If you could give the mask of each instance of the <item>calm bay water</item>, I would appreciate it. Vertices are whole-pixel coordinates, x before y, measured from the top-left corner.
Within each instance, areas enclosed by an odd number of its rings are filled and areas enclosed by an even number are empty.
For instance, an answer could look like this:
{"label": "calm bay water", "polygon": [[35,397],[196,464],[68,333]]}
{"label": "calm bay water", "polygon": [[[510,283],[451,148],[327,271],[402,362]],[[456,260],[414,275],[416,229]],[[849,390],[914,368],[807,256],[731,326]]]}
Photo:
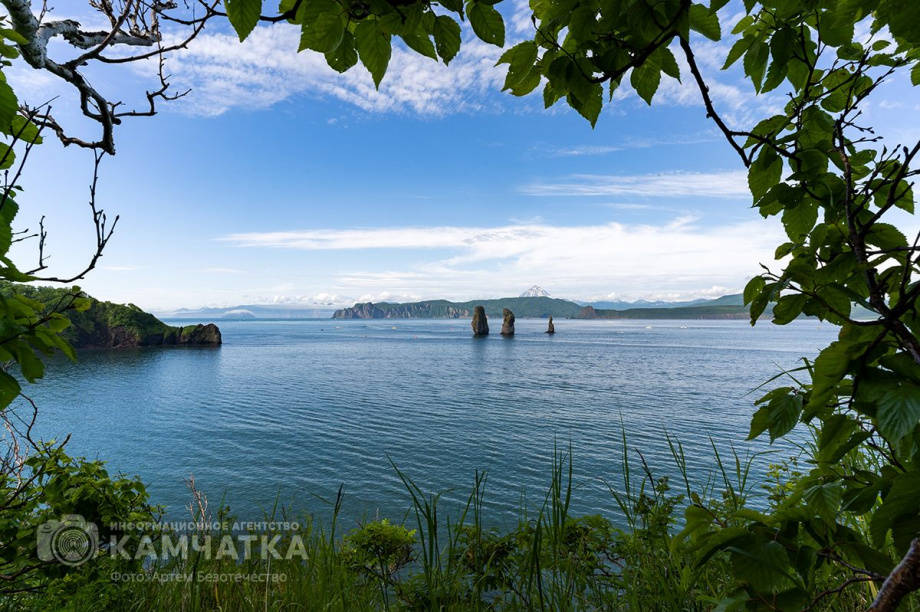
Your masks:
{"label": "calm bay water", "polygon": [[[46,438],[72,433],[69,453],[108,460],[111,470],[142,476],[156,503],[166,504],[171,519],[185,519],[189,495],[183,481],[191,472],[215,504],[223,496],[239,519],[256,520],[276,499],[325,517],[330,508],[317,498],[333,499],[340,484],[345,484],[345,517],[388,516],[398,520],[409,507],[409,498],[387,456],[425,491],[444,491],[448,512],[468,494],[475,470],[489,470],[486,504],[490,522],[512,522],[524,491],[531,507],[539,506],[548,483],[554,442],[573,449],[576,486],[574,512],[617,514],[605,482],[618,483],[623,451],[621,427],[626,429],[629,446],[640,448],[651,466],[672,471],[664,431],[683,441],[691,469],[700,474],[712,468],[710,437],[724,450],[733,442],[743,454],[769,448],[763,443],[744,443],[756,395],[748,392],[784,368],[794,368],[832,340],[835,328],[807,320],[780,327],[763,322],[754,328],[744,321],[556,321],[556,336],[544,335],[545,320],[518,320],[516,337],[473,339],[466,320],[312,321],[219,322],[225,344],[218,349],[178,348],[83,352],[78,364],[55,360],[43,381],[29,389],[40,408],[40,433]],[[761,471],[770,459],[758,461]]]}

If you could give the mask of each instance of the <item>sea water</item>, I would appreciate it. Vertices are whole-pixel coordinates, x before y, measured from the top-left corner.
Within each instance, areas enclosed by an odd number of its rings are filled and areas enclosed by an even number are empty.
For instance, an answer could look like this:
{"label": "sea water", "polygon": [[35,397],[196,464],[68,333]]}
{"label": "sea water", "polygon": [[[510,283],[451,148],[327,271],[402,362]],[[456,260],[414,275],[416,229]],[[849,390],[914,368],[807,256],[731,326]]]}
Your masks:
{"label": "sea water", "polygon": [[472,338],[468,320],[383,320],[219,321],[224,343],[220,348],[160,348],[80,352],[78,363],[53,359],[43,380],[26,388],[39,407],[38,430],[45,439],[70,435],[69,454],[107,460],[110,471],[139,476],[147,485],[153,502],[165,505],[168,519],[187,519],[190,494],[184,481],[192,474],[215,508],[221,502],[242,520],[258,520],[279,500],[289,513],[308,512],[326,519],[341,485],[345,521],[386,516],[400,521],[412,503],[395,467],[427,492],[443,493],[442,512],[454,513],[469,493],[476,471],[487,471],[486,520],[494,524],[514,523],[522,506],[538,511],[549,483],[554,449],[573,452],[573,512],[618,515],[609,487],[621,487],[624,450],[636,467],[641,456],[656,473],[676,475],[665,434],[682,443],[691,475],[702,480],[713,470],[714,449],[746,455],[768,451],[754,461],[753,475],[762,478],[769,464],[793,453],[789,445],[770,446],[765,440],[745,443],[759,385],[785,370],[795,369],[834,339],[835,328],[803,319],[779,328],[765,321],[752,328],[747,321],[555,321],[556,335],[545,334],[546,320],[518,320],[515,337]]}

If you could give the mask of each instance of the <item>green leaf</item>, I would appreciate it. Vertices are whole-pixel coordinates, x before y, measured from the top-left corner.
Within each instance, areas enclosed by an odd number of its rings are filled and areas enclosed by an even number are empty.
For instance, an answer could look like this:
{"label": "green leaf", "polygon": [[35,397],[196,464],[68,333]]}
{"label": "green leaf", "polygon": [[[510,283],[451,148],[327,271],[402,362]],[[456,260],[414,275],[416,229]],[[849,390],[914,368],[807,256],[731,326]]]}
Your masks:
{"label": "green leaf", "polygon": [[744,306],[750,304],[764,288],[766,284],[766,282],[764,278],[760,276],[754,276],[745,286],[743,293]]}
{"label": "green leaf", "polygon": [[748,175],[748,183],[755,203],[761,199],[767,192],[770,188],[779,183],[782,173],[783,163],[776,151],[769,147],[765,147],[751,166]]}
{"label": "green leaf", "polygon": [[732,34],[741,34],[745,30],[755,23],[755,17],[751,15],[746,15],[742,17],[732,30]]}
{"label": "green leaf", "polygon": [[11,129],[12,135],[16,136],[19,140],[36,144],[42,144],[43,140],[40,134],[38,127],[33,123],[22,116],[17,114],[13,118],[11,122]]}
{"label": "green leaf", "polygon": [[4,409],[17,398],[21,390],[19,382],[5,371],[0,370],[0,410]]}
{"label": "green leaf", "polygon": [[842,482],[831,482],[829,483],[815,485],[804,490],[803,497],[809,508],[813,510],[820,517],[832,522],[834,521],[841,504],[843,492]]}
{"label": "green leaf", "polygon": [[731,558],[732,566],[738,578],[746,582],[754,589],[761,592],[768,592],[780,585],[788,574],[791,563],[783,545],[771,539],[765,542],[758,538],[746,546],[735,546],[730,549],[732,553]]}
{"label": "green leaf", "polygon": [[400,36],[409,48],[422,55],[436,60],[437,58],[435,47],[428,35],[421,28],[414,32],[402,34]]}
{"label": "green leaf", "polygon": [[13,121],[17,114],[18,108],[18,103],[17,98],[11,87],[4,81],[0,79],[0,131],[4,134],[13,135],[12,128]]}
{"label": "green leaf", "polygon": [[650,105],[654,96],[660,84],[661,76],[661,69],[657,60],[653,55],[639,66],[633,69],[630,79],[630,83],[636,90],[638,95]]}
{"label": "green leaf", "polygon": [[714,514],[707,509],[699,505],[691,504],[686,509],[684,513],[685,517],[685,525],[681,532],[676,536],[672,543],[672,549],[676,549],[679,544],[687,539],[692,537],[699,532],[707,530],[715,519]]}
{"label": "green leaf", "polygon": [[735,42],[730,50],[722,69],[722,70],[726,70],[745,54],[750,47],[755,38],[752,37],[744,37],[739,39]]}
{"label": "green leaf", "polygon": [[866,237],[866,241],[870,244],[883,249],[903,248],[908,246],[908,242],[906,237],[899,229],[892,225],[884,223],[875,223],[871,228]]}
{"label": "green leaf", "polygon": [[379,29],[375,20],[364,20],[355,29],[356,48],[359,58],[372,75],[376,87],[378,88],[386,72],[391,55],[391,37]]}
{"label": "green leaf", "polygon": [[16,43],[24,45],[30,43],[23,35],[16,31],[12,29],[4,28],[0,28],[0,33],[3,37]]}
{"label": "green leaf", "polygon": [[814,226],[818,218],[818,208],[816,203],[809,199],[800,201],[799,203],[784,210],[782,217],[782,221],[786,232],[790,239],[797,242],[803,242]]}
{"label": "green leaf", "polygon": [[920,62],[916,62],[910,72],[911,83],[915,86],[920,85]]}
{"label": "green leaf", "polygon": [[15,354],[23,377],[31,383],[35,383],[37,379],[42,378],[44,373],[44,364],[35,354],[31,346],[22,342]]}
{"label": "green leaf", "polygon": [[672,52],[666,47],[661,47],[656,53],[659,59],[662,72],[675,79],[679,82],[681,81],[679,66]]}
{"label": "green leaf", "polygon": [[914,0],[888,0],[879,4],[877,11],[878,19],[887,25],[894,36],[905,40],[914,45],[920,44],[920,4]]}
{"label": "green leaf", "polygon": [[703,5],[695,4],[690,5],[689,15],[690,27],[711,40],[718,41],[721,39],[721,31],[718,16]]}
{"label": "green leaf", "polygon": [[355,47],[355,39],[353,34],[349,31],[345,31],[341,42],[334,50],[325,54],[326,61],[331,68],[340,73],[343,73],[357,64],[358,60],[358,54]]}
{"label": "green leaf", "polygon": [[228,18],[238,35],[240,42],[244,41],[256,26],[260,17],[262,5],[262,0],[225,0],[224,3]]}
{"label": "green leaf", "polygon": [[771,443],[791,431],[797,425],[802,409],[802,397],[798,394],[794,395],[785,395],[771,400],[767,406],[770,412],[769,423],[769,428]]}
{"label": "green leaf", "polygon": [[303,24],[299,51],[305,49],[310,49],[324,54],[334,51],[342,41],[345,32],[347,20],[337,2],[329,2],[331,10],[318,15],[315,21]]}
{"label": "green leaf", "polygon": [[818,437],[817,452],[817,461],[825,463],[835,461],[839,458],[838,454],[841,448],[845,448],[851,435],[857,431],[859,427],[858,422],[843,414],[833,414],[824,421]]}
{"label": "green leaf", "polygon": [[6,256],[12,244],[12,223],[19,210],[18,204],[11,198],[7,198],[0,208],[0,255]]}
{"label": "green leaf", "polygon": [[749,433],[747,440],[753,440],[758,437],[770,427],[770,411],[768,407],[764,406],[756,411],[752,418]]}
{"label": "green leaf", "polygon": [[567,98],[571,106],[591,123],[592,127],[594,127],[601,111],[603,103],[603,89],[600,84],[592,83],[583,98],[578,98],[571,94]]}
{"label": "green leaf", "polygon": [[449,64],[459,51],[461,44],[461,30],[459,24],[449,17],[442,15],[436,17],[433,29],[435,44],[438,54],[441,57],[445,64]]}
{"label": "green leaf", "polygon": [[483,41],[500,47],[504,46],[505,34],[505,28],[501,14],[492,6],[483,2],[474,0],[474,1],[467,3],[467,14],[474,32]]}
{"label": "green leaf", "polygon": [[754,325],[765,310],[768,304],[777,293],[778,287],[777,283],[765,284],[758,295],[751,301],[750,309],[751,325]]}
{"label": "green leaf", "polygon": [[886,535],[893,523],[898,517],[916,515],[920,502],[920,471],[910,471],[896,476],[891,487],[884,499],[882,504],[874,513],[870,521],[870,532],[873,543],[880,548],[885,545]]}
{"label": "green leaf", "polygon": [[750,77],[755,87],[755,89],[759,94],[766,68],[766,64],[769,58],[769,48],[767,44],[763,42],[754,40],[744,57],[744,62],[743,62],[745,74]]}
{"label": "green leaf", "polygon": [[880,398],[876,416],[880,432],[893,444],[897,445],[903,437],[912,432],[920,420],[920,388],[910,384],[904,384],[890,390]]}
{"label": "green leaf", "polygon": [[596,17],[597,11],[593,6],[581,6],[573,11],[569,20],[569,29],[572,35],[579,41],[589,41],[594,37],[597,26],[597,21]]}
{"label": "green leaf", "polygon": [[810,298],[806,295],[800,294],[782,296],[777,302],[773,309],[774,323],[780,325],[784,325],[796,319],[802,312],[802,310]]}
{"label": "green leaf", "polygon": [[534,70],[534,65],[537,59],[538,50],[536,44],[531,41],[525,41],[511,48],[504,54],[497,64],[508,63],[509,65],[508,73],[505,80],[503,90],[510,89],[527,78],[530,73]]}
{"label": "green leaf", "polygon": [[822,407],[830,398],[836,386],[845,375],[849,366],[850,360],[846,353],[846,347],[839,341],[835,341],[823,350],[814,361],[812,389],[808,405],[808,409],[816,409]]}

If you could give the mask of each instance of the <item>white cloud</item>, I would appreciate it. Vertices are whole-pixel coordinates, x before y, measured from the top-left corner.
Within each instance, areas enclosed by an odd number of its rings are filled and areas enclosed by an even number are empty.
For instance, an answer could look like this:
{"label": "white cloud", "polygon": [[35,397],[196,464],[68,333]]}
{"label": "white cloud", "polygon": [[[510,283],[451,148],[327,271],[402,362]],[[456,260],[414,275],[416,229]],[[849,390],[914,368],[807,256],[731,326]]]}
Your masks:
{"label": "white cloud", "polygon": [[195,272],[209,274],[241,274],[244,272],[238,269],[222,267],[209,267],[203,268],[190,270],[190,272]]}
{"label": "white cloud", "polygon": [[[540,224],[511,225],[500,227],[407,227],[234,234],[223,239],[245,247],[282,248],[316,252],[317,262],[328,256],[321,253],[331,250],[418,249],[411,265],[382,264],[385,269],[341,270],[332,273],[332,289],[340,295],[362,295],[361,300],[442,298],[467,299],[516,294],[534,283],[551,289],[555,296],[574,298],[585,298],[615,291],[638,297],[666,296],[672,300],[716,294],[712,287],[729,292],[739,290],[750,276],[759,272],[759,263],[770,263],[774,246],[784,239],[778,224],[759,220],[718,227],[707,227],[690,217],[679,217],[664,225],[629,225],[617,223],[563,227]],[[382,255],[376,262],[387,261]]]}
{"label": "white cloud", "polygon": [[340,75],[328,67],[322,54],[307,51],[298,54],[299,30],[286,24],[257,27],[245,42],[241,44],[233,34],[205,33],[198,37],[187,50],[174,54],[168,64],[177,89],[192,88],[192,94],[177,103],[193,114],[218,115],[232,108],[263,109],[295,96],[338,99],[366,111],[377,112],[411,112],[422,115],[439,116],[455,112],[477,110],[488,104],[484,95],[490,91],[498,91],[504,78],[502,69],[493,67],[502,50],[470,38],[464,41],[461,51],[449,67],[395,45],[388,71],[379,91],[375,89],[369,73],[360,65]]}
{"label": "white cloud", "polygon": [[[254,110],[268,108],[281,101],[300,96],[325,99],[337,99],[365,111],[380,113],[409,113],[435,117],[461,112],[500,111],[507,106],[516,110],[543,108],[539,90],[527,98],[532,104],[500,92],[507,67],[494,65],[503,50],[478,40],[464,22],[462,49],[448,67],[409,50],[394,39],[392,59],[379,91],[375,89],[369,74],[360,64],[340,75],[328,67],[322,55],[308,50],[297,54],[299,31],[287,24],[259,25],[242,44],[233,33],[205,32],[192,42],[188,49],[172,54],[168,66],[176,91],[191,87],[192,93],[175,104],[180,108],[195,115],[219,115],[233,108]],[[741,73],[719,71],[733,41],[715,43],[701,39],[694,41],[696,56],[720,113],[741,123],[777,105],[772,97],[757,99]],[[655,104],[702,107],[701,97],[680,49],[675,45],[673,49],[683,75],[683,83],[664,77]],[[507,47],[533,35],[532,13],[525,0],[513,0],[506,20],[508,29]],[[626,84],[616,91],[610,110],[627,102],[645,105]],[[135,69],[149,75],[152,66],[135,65]]]}
{"label": "white cloud", "polygon": [[571,175],[566,182],[544,183],[534,183],[522,187],[518,190],[526,195],[541,196],[630,196],[667,198],[680,197],[749,198],[750,194],[747,184],[746,173],[742,171],[730,171],[726,172],[704,173],[677,172],[639,175]]}
{"label": "white cloud", "polygon": [[114,272],[129,272],[134,271],[145,270],[151,268],[148,266],[138,266],[126,265],[124,266],[100,266],[99,270],[104,270]]}
{"label": "white cloud", "polygon": [[394,294],[388,291],[384,291],[379,293],[367,293],[362,295],[355,300],[356,303],[361,303],[372,302],[376,303],[383,302],[400,303],[421,301],[423,297],[414,293]]}
{"label": "white cloud", "polygon": [[696,136],[686,137],[679,135],[673,135],[668,138],[646,138],[638,139],[630,138],[618,141],[616,145],[603,146],[599,145],[576,145],[572,146],[540,149],[541,151],[545,150],[548,155],[554,157],[574,157],[600,155],[634,149],[642,149],[660,146],[688,145],[712,142],[722,137],[713,132],[708,134],[701,134]]}

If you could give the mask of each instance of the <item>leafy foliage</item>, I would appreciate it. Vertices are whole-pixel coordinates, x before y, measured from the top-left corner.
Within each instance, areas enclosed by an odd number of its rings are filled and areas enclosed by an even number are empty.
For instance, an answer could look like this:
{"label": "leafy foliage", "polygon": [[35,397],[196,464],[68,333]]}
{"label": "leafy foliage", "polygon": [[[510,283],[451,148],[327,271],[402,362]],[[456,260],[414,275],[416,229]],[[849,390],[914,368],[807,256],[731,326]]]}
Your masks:
{"label": "leafy foliage", "polygon": [[[838,339],[788,377],[792,382],[761,397],[749,434],[779,439],[799,427],[815,436],[807,470],[786,483],[766,512],[752,511],[734,488],[718,500],[689,491],[684,527],[674,540],[692,551],[695,561],[680,577],[693,582],[701,569],[726,561],[729,580],[708,596],[723,610],[815,609],[833,595],[867,607],[878,590],[873,610],[893,610],[904,593],[920,588],[920,571],[895,570],[899,558],[911,569],[911,550],[920,544],[920,287],[920,236],[912,240],[891,222],[895,210],[914,214],[913,180],[920,143],[885,147],[860,120],[860,113],[879,86],[898,75],[920,85],[920,3],[903,0],[743,0],[744,16],[735,24],[723,68],[741,70],[757,95],[781,90],[789,99],[782,111],[744,129],[728,127],[713,102],[694,55],[696,39],[723,40],[727,0],[700,3],[689,0],[532,0],[534,36],[505,50],[498,63],[508,66],[504,89],[523,97],[540,88],[547,108],[562,100],[594,125],[619,87],[629,87],[651,105],[665,78],[694,80],[710,117],[746,167],[753,205],[763,216],[779,219],[789,239],[775,249],[779,269],[754,277],[743,292],[754,324],[772,303],[774,323],[785,324],[804,313],[840,327]],[[502,17],[492,0],[397,0],[281,0],[278,16],[301,29],[301,48],[323,53],[330,67],[342,72],[362,62],[380,87],[396,40],[422,55],[449,63],[461,48],[460,22],[467,18],[476,37],[503,48],[506,34]],[[42,375],[35,351],[67,350],[56,334],[63,323],[52,314],[43,319],[38,304],[20,296],[0,301],[0,327],[8,327],[0,343],[0,356],[17,363],[28,381]],[[557,565],[566,542],[605,542],[605,530],[567,522],[567,494],[557,488],[551,497],[552,520],[529,525],[530,554],[516,571],[522,579],[535,581]],[[427,598],[447,575],[433,560],[440,557],[436,530],[431,530],[436,502],[410,486],[416,504]],[[0,131],[8,142],[0,166],[12,167],[15,142],[38,142],[28,120],[17,116],[15,94],[3,81],[0,85]],[[0,207],[0,279],[28,281],[8,260],[18,187],[7,188]],[[227,0],[224,8],[241,39],[246,38],[260,20],[261,0]],[[18,394],[18,383],[6,373],[0,380],[0,410]],[[563,583],[547,605],[571,601],[582,586]],[[12,57],[17,34],[0,28],[0,56]],[[873,314],[869,320],[854,318],[854,304]],[[500,542],[486,540],[496,556],[504,549]],[[691,74],[682,74],[676,55],[682,55]],[[900,595],[881,583],[888,576]],[[545,558],[544,537],[554,555]],[[657,500],[667,489],[654,485]]]}
{"label": "leafy foliage", "polygon": [[[562,99],[594,125],[604,105],[620,87],[628,86],[651,105],[663,78],[683,79],[674,53],[682,53],[710,116],[747,169],[753,205],[765,217],[779,218],[789,239],[775,250],[780,269],[753,278],[743,292],[754,324],[773,302],[773,322],[784,325],[804,313],[840,327],[839,338],[798,372],[788,373],[793,384],[771,391],[759,400],[749,434],[781,438],[800,426],[815,435],[813,467],[796,480],[794,489],[769,513],[700,525],[696,518],[717,513],[696,499],[688,508],[685,535],[698,549],[701,564],[720,551],[729,555],[737,589],[723,596],[721,609],[766,610],[812,608],[829,594],[816,591],[816,577],[845,569],[852,573],[833,593],[880,584],[920,534],[920,318],[917,302],[920,297],[920,236],[912,240],[889,221],[894,210],[914,213],[913,167],[920,143],[886,147],[860,119],[860,112],[879,85],[902,73],[916,86],[920,81],[920,3],[901,0],[743,0],[745,14],[735,25],[723,68],[739,67],[758,95],[780,90],[789,97],[781,113],[764,118],[750,129],[730,128],[720,116],[694,58],[695,38],[722,40],[726,0],[712,0],[708,5],[684,0],[532,0],[534,36],[507,49],[498,62],[508,68],[504,88],[518,97],[542,87],[547,108]],[[432,4],[410,1],[399,6],[371,3],[368,11],[355,11],[349,0],[337,5],[348,15],[346,29],[371,29],[352,21],[371,20],[390,34],[412,31],[433,34]],[[477,37],[502,46],[504,30],[491,3],[467,2],[465,12]],[[891,579],[903,593],[920,588],[920,579],[895,572]],[[879,610],[897,607],[885,588],[875,604]],[[464,6],[442,1],[451,18],[464,18]],[[363,59],[379,86],[382,64]],[[301,6],[294,21],[306,24],[317,20]],[[872,313],[869,320],[854,318],[854,304]]]}

